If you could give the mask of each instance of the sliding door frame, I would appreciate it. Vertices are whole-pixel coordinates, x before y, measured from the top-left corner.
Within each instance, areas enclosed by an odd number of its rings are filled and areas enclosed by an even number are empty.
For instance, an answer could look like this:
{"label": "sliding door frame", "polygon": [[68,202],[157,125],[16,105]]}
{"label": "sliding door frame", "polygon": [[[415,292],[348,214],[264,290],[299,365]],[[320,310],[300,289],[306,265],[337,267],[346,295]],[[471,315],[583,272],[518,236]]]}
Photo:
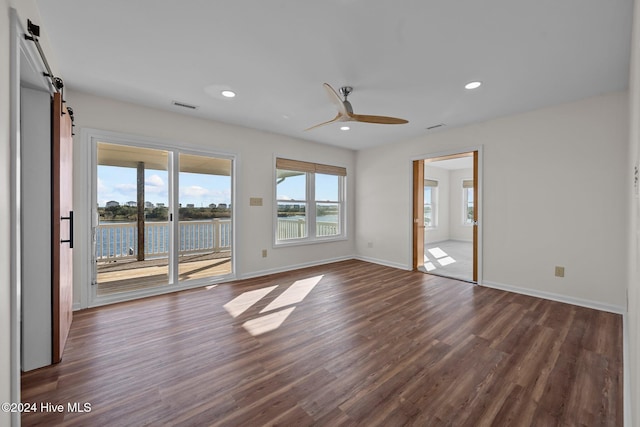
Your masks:
{"label": "sliding door frame", "polygon": [[413,270],[416,271],[424,266],[424,233],[425,233],[424,218],[424,160],[413,160],[413,167],[413,241]]}
{"label": "sliding door frame", "polygon": [[[178,228],[179,165],[178,158],[180,153],[231,160],[231,205],[236,207],[236,174],[237,154],[210,150],[177,142],[155,139],[95,129],[83,128],[81,132],[81,139],[85,148],[83,154],[87,167],[80,174],[86,174],[86,182],[91,182],[83,196],[85,212],[91,212],[91,218],[78,226],[86,229],[86,237],[83,242],[86,250],[80,251],[82,258],[81,263],[84,267],[81,273],[82,278],[81,283],[86,284],[81,294],[81,306],[76,308],[86,308],[198,287],[220,281],[234,280],[236,276],[236,239],[235,235],[236,209],[232,209],[231,216],[232,223],[231,236],[231,274],[192,280],[185,282],[178,281],[177,251],[179,247]],[[97,296],[97,271],[95,260],[95,228],[98,222],[97,209],[97,151],[99,142],[165,151],[169,152],[168,177],[168,190],[170,194],[170,207],[174,220],[170,224],[170,234],[171,250],[169,254],[169,284],[154,288],[104,296]]]}

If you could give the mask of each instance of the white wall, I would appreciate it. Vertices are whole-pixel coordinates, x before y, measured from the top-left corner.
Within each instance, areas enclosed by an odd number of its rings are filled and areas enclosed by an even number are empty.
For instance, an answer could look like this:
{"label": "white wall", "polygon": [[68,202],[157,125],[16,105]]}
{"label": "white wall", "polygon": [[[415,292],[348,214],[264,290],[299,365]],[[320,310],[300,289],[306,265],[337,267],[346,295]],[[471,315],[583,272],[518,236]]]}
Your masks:
{"label": "white wall", "polygon": [[[359,151],[357,157],[356,217],[357,252],[364,257],[407,268],[411,267],[411,192],[412,159],[439,152],[483,146],[483,201],[481,224],[483,234],[483,283],[495,286],[504,285],[530,292],[553,294],[620,311],[625,307],[627,187],[628,106],[626,93],[615,93],[431,134],[410,141]],[[565,266],[565,278],[554,278],[555,265]],[[393,210],[377,210],[380,205],[395,206]],[[372,249],[366,246],[371,240],[377,242]]]}
{"label": "white wall", "polygon": [[[624,393],[630,392],[625,403],[631,403],[627,409],[632,419],[629,425],[636,426],[640,425],[640,198],[638,185],[629,190],[628,197],[631,202],[629,206],[628,251],[629,267],[628,296],[628,309],[625,327],[625,338],[627,338],[627,357],[625,368],[628,374],[625,378],[628,383]],[[636,1],[634,7],[634,17],[632,43],[630,81],[629,87],[630,111],[629,163],[625,165],[630,174],[640,163],[640,4]]]}
{"label": "white wall", "polygon": [[468,225],[464,225],[463,220],[463,205],[464,205],[462,184],[463,180],[473,180],[473,168],[467,169],[450,170],[450,180],[450,239],[454,240],[472,242],[473,240],[473,227]]}
{"label": "white wall", "polygon": [[448,170],[441,168],[430,166],[429,163],[425,163],[424,174],[425,179],[432,179],[438,181],[438,186],[436,191],[437,195],[436,199],[437,225],[435,228],[425,228],[425,244],[434,243],[449,240],[450,236],[450,175]]}
{"label": "white wall", "polygon": [[[0,93],[4,94],[0,99],[0,236],[10,236],[10,217],[11,213],[10,202],[10,102],[8,95],[10,91],[9,77],[10,71],[9,63],[10,59],[10,23],[9,8],[10,2],[6,0],[0,0],[1,13],[0,18],[0,77]],[[11,402],[11,382],[10,373],[11,347],[10,343],[11,329],[11,322],[10,318],[11,306],[10,247],[10,240],[4,237],[0,242],[0,402]],[[0,411],[0,425],[10,425],[10,414]]]}
{"label": "white wall", "polygon": [[51,261],[51,245],[43,244],[43,236],[51,236],[52,226],[50,221],[42,220],[51,210],[51,187],[43,184],[51,181],[51,151],[49,145],[51,138],[51,96],[49,92],[35,90],[23,87],[21,91],[21,150],[22,174],[21,221],[22,225],[21,256],[22,329],[21,342],[22,370],[27,371],[50,365],[52,361],[52,309],[51,288],[52,278],[50,265]]}
{"label": "white wall", "polygon": [[[80,139],[83,127],[135,135],[183,144],[237,155],[236,189],[236,264],[238,278],[354,256],[353,234],[354,204],[348,199],[348,240],[331,243],[312,244],[303,246],[273,248],[273,217],[274,155],[347,167],[348,198],[354,194],[355,175],[354,170],[355,152],[348,150],[196,118],[170,112],[153,109],[69,90],[66,95],[68,104],[73,107],[76,119],[74,146],[74,182],[79,184],[74,192],[74,211],[86,212],[89,206],[86,183],[90,183],[86,159],[87,142]],[[79,254],[88,250],[88,226],[82,226],[84,219],[78,218],[76,232]],[[74,298],[77,307],[82,286],[86,286],[87,277],[76,257]],[[263,197],[263,207],[249,207],[249,197]],[[261,250],[268,249],[268,258],[262,258]]]}

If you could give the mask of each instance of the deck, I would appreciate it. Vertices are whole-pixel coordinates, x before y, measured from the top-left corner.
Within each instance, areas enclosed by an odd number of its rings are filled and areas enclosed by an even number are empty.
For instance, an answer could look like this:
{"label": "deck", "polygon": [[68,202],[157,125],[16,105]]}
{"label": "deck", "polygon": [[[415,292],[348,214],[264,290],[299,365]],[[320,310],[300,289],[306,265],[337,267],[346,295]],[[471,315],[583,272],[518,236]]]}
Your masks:
{"label": "deck", "polygon": [[[163,286],[168,283],[168,258],[165,257],[142,261],[128,259],[109,262],[98,262],[97,287],[97,295],[102,296]],[[219,276],[231,273],[231,260],[229,251],[221,253],[180,256],[178,271],[180,281]]]}

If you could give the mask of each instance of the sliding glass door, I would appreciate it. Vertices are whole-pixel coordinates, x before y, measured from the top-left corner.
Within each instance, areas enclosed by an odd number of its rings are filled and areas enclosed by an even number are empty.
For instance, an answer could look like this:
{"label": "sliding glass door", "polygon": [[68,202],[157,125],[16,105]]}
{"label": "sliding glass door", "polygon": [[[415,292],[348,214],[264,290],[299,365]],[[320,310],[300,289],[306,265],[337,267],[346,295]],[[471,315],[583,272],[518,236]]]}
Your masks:
{"label": "sliding glass door", "polygon": [[169,284],[169,191],[169,151],[104,143],[100,142],[97,147],[97,224],[95,228],[95,250],[97,295],[101,296],[162,286]]}
{"label": "sliding glass door", "polygon": [[232,181],[233,159],[206,155],[185,153],[178,149],[159,149],[112,142],[96,142],[95,220],[93,225],[95,273],[95,298],[125,299],[127,293],[144,294],[164,291],[168,287],[182,286],[189,281],[202,281],[232,274]]}
{"label": "sliding glass door", "polygon": [[231,273],[232,209],[231,160],[181,153],[179,157],[179,225],[178,229],[179,243],[179,281],[222,275]]}

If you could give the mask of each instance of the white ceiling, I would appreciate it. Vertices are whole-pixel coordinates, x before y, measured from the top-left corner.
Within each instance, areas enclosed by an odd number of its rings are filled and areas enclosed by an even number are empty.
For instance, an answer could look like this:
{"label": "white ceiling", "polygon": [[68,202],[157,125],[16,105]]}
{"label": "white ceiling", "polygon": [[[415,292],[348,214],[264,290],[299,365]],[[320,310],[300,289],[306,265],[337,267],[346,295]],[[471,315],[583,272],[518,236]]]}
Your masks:
{"label": "white ceiling", "polygon": [[[624,0],[282,0],[37,0],[41,14],[41,31],[49,37],[61,77],[70,88],[168,110],[328,144],[357,149],[409,139],[430,132],[425,128],[442,123],[448,128],[627,88],[633,0]],[[352,124],[350,131],[340,131],[338,123],[305,132],[308,127],[335,117],[336,111],[321,86],[325,81],[336,89],[347,84],[355,89],[349,98],[356,113],[402,117],[410,121],[404,125]],[[238,92],[235,99],[224,99],[218,91],[226,87]],[[173,100],[199,106],[194,112],[171,105]],[[463,85],[475,79],[484,82],[480,88],[469,92]],[[75,111],[78,123],[82,122],[82,111]]]}

